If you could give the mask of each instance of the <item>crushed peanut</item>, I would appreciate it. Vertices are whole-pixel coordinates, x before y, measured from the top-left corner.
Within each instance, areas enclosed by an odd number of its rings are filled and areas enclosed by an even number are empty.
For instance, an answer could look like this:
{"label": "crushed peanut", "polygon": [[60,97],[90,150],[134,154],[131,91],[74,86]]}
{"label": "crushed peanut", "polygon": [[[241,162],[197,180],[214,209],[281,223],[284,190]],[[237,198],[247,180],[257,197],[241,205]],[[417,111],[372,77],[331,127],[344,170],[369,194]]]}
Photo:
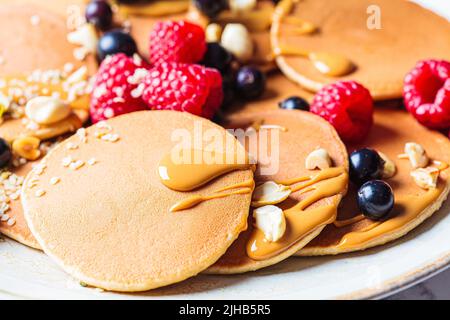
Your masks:
{"label": "crushed peanut", "polygon": [[429,161],[428,157],[424,148],[420,144],[412,142],[410,142],[405,144],[405,152],[407,155],[410,161],[411,165],[414,169],[418,168],[422,168],[426,167]]}
{"label": "crushed peanut", "polygon": [[325,169],[330,167],[332,163],[331,159],[327,151],[328,150],[323,149],[322,147],[311,152],[307,157],[305,161],[305,165],[308,170],[321,169]]}
{"label": "crushed peanut", "polygon": [[384,179],[390,178],[395,175],[396,171],[396,166],[394,162],[390,159],[384,154],[385,153],[379,152],[378,153],[384,162],[382,176]]}
{"label": "crushed peanut", "polygon": [[425,168],[418,168],[412,171],[411,170],[410,176],[411,175],[415,182],[420,188],[427,189],[431,189],[436,188],[440,170],[434,167],[427,167]]}
{"label": "crushed peanut", "polygon": [[40,140],[38,138],[29,136],[30,137],[21,137],[14,140],[12,144],[12,148],[15,154],[19,155],[19,156],[31,161],[36,160],[41,156],[41,151],[39,148],[40,144]]}

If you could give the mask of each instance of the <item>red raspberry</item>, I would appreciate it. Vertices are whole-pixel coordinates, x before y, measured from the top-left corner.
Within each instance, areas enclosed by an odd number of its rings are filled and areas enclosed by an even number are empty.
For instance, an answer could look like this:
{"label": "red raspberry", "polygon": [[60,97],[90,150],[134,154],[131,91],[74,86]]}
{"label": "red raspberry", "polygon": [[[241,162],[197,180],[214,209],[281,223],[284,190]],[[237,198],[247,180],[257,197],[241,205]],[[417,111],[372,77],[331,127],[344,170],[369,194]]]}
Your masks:
{"label": "red raspberry", "polygon": [[150,34],[150,61],[154,64],[159,64],[163,62],[197,63],[202,59],[206,51],[205,33],[202,27],[185,21],[166,21],[156,23]]}
{"label": "red raspberry", "polygon": [[139,86],[144,77],[148,72],[148,64],[137,57],[128,57],[124,54],[120,53],[113,56],[107,57],[102,63],[95,77],[91,95],[90,112],[91,118],[93,123],[123,114],[146,109],[148,108],[140,96],[143,89],[143,84]]}
{"label": "red raspberry", "polygon": [[450,62],[442,60],[425,60],[418,62],[414,68],[407,74],[404,81],[403,94],[405,107],[420,123],[429,128],[436,129],[444,129],[450,127]]}
{"label": "red raspberry", "polygon": [[340,81],[324,87],[316,94],[310,107],[310,111],[322,117],[332,124],[344,142],[360,142],[367,136],[373,123],[373,100],[368,90],[357,82],[351,81]]}
{"label": "red raspberry", "polygon": [[207,118],[211,118],[219,108],[223,99],[222,82],[222,78],[220,74],[217,70],[193,64],[173,63],[163,63],[151,69],[144,81],[145,87],[143,95],[143,99],[151,109],[162,110],[173,110],[189,112]]}

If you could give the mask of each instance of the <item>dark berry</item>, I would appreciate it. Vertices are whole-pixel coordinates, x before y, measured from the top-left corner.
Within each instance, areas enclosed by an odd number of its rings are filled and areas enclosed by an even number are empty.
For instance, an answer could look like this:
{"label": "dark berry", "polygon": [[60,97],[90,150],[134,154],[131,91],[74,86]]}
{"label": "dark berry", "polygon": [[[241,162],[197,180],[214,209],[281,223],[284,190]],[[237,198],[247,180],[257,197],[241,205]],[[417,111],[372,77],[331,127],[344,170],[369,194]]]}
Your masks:
{"label": "dark berry", "polygon": [[91,23],[95,25],[98,29],[102,30],[106,30],[111,27],[113,19],[113,13],[109,3],[103,0],[94,0],[87,4],[85,12],[86,21]]}
{"label": "dark berry", "polygon": [[304,99],[300,97],[297,96],[293,96],[286,99],[279,103],[279,108],[283,109],[292,110],[300,110],[309,111],[309,103]]}
{"label": "dark berry", "polygon": [[11,159],[12,155],[11,149],[9,145],[4,139],[0,138],[0,168],[6,167],[9,163]]}
{"label": "dark berry", "polygon": [[358,206],[362,213],[368,218],[374,220],[378,220],[384,218],[392,209],[394,205],[394,195],[391,187],[386,182],[379,180],[374,180],[366,182],[362,185],[358,191],[357,198]]}
{"label": "dark berry", "polygon": [[227,73],[227,74],[223,75],[222,81],[222,85],[224,98],[223,97],[222,108],[226,108],[232,105],[235,100],[236,96],[235,91],[235,85],[234,78],[231,74]]}
{"label": "dark berry", "polygon": [[226,0],[193,0],[194,4],[202,13],[211,18],[213,18],[219,14],[222,11],[228,8],[228,1]]}
{"label": "dark berry", "polygon": [[246,99],[255,99],[259,97],[264,93],[266,85],[266,79],[265,74],[256,68],[246,66],[239,69],[236,76],[236,89],[240,96]]}
{"label": "dark berry", "polygon": [[357,150],[352,153],[349,158],[349,163],[350,177],[351,181],[358,185],[360,185],[370,180],[376,179],[380,179],[384,166],[384,162],[376,151],[368,148],[362,148],[364,149]]}
{"label": "dark berry", "polygon": [[202,64],[208,67],[217,69],[223,74],[229,70],[232,59],[232,55],[224,48],[220,44],[215,42],[210,42],[212,43],[207,43],[207,49],[205,54],[201,63]]}
{"label": "dark berry", "polygon": [[135,42],[131,35],[121,30],[114,30],[104,34],[99,40],[98,47],[98,57],[101,62],[106,56],[111,55],[118,53],[123,53],[127,55],[127,56],[131,56],[137,52],[137,47]]}

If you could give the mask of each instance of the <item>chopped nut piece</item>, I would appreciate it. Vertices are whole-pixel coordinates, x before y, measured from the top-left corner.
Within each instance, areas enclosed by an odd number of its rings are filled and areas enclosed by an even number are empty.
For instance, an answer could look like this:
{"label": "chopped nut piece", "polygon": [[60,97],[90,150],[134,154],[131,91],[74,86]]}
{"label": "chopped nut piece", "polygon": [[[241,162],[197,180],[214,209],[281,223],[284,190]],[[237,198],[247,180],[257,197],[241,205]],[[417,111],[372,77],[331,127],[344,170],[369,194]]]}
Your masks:
{"label": "chopped nut piece", "polygon": [[436,188],[437,182],[439,175],[439,169],[438,169],[434,167],[428,167],[424,168],[419,168],[414,170],[410,173],[416,184],[420,187],[424,189],[429,189]]}
{"label": "chopped nut piece", "polygon": [[58,98],[45,96],[38,96],[28,101],[25,108],[25,113],[27,117],[33,121],[38,124],[52,124],[60,121],[68,117],[72,113],[70,106],[66,104]]}
{"label": "chopped nut piece", "polygon": [[95,53],[96,51],[98,40],[98,36],[95,27],[89,23],[85,23],[77,28],[75,31],[68,33],[67,38],[68,42],[72,44],[79,45],[84,49],[91,53]]}
{"label": "chopped nut piece", "polygon": [[378,152],[378,153],[383,160],[384,162],[383,170],[382,174],[382,178],[386,179],[389,178],[390,178],[395,175],[396,171],[396,166],[394,162],[390,159],[383,153],[382,152]]}
{"label": "chopped nut piece", "polygon": [[222,30],[222,26],[216,23],[212,23],[207,26],[205,31],[206,41],[209,42],[220,42],[221,37],[223,29]]}
{"label": "chopped nut piece", "polygon": [[405,153],[407,154],[410,161],[411,165],[414,169],[418,168],[422,168],[426,167],[429,161],[428,156],[427,156],[424,148],[419,144],[412,142],[410,142],[405,144]]}
{"label": "chopped nut piece", "polygon": [[12,144],[12,148],[14,152],[15,153],[21,157],[31,161],[36,160],[40,157],[41,153],[40,148],[39,150],[40,141],[38,138],[32,137],[22,137],[15,139]]}
{"label": "chopped nut piece", "polygon": [[308,170],[313,170],[317,168],[320,169],[325,169],[330,167],[332,163],[331,164],[331,159],[326,149],[321,148],[313,151],[307,156],[305,165]]}
{"label": "chopped nut piece", "polygon": [[230,23],[226,25],[223,31],[221,39],[221,45],[226,49],[232,53],[239,61],[244,63],[250,60],[253,55],[254,47],[253,41],[249,32],[245,26],[241,24],[237,23]]}
{"label": "chopped nut piece", "polygon": [[291,193],[290,187],[284,185],[278,184],[272,181],[268,181],[256,187],[253,193],[252,200],[252,207],[259,207],[272,204],[276,204],[281,202],[285,200]]}
{"label": "chopped nut piece", "polygon": [[279,208],[275,206],[271,205],[267,205],[256,209],[252,212],[255,220],[255,226],[264,233],[265,239],[270,242],[275,242],[282,238],[285,232],[286,228],[286,222],[285,217],[283,211]]}

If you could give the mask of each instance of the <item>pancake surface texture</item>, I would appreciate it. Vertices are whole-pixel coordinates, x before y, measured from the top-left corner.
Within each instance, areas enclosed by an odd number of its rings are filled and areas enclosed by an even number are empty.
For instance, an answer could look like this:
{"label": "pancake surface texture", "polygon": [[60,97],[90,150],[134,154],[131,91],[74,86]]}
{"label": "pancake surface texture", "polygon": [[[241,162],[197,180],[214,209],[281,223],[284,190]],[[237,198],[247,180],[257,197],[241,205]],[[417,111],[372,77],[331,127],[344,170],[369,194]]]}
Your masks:
{"label": "pancake surface texture", "polygon": [[[293,55],[280,55],[276,60],[279,67],[287,77],[312,91],[318,91],[323,85],[339,80],[355,80],[369,89],[375,100],[401,97],[403,80],[406,73],[413,68],[418,60],[431,58],[450,60],[450,23],[444,18],[409,1],[399,0],[341,0],[337,1],[319,0],[284,0],[293,2],[292,12],[274,20],[272,27],[272,46],[277,47],[287,45],[305,51],[326,52],[342,55],[351,60],[356,67],[354,72],[342,77],[333,77],[324,75],[318,71],[308,59]],[[299,19],[313,24],[319,30],[311,34],[301,34],[295,31],[295,19]],[[374,24],[376,22],[378,9],[380,25]]]}
{"label": "pancake surface texture", "polygon": [[[448,138],[439,133],[431,131],[417,123],[413,117],[405,111],[379,108],[375,113],[375,123],[367,139],[359,145],[348,146],[349,154],[355,150],[365,147],[372,148],[387,155],[396,165],[397,171],[394,176],[385,180],[393,189],[396,203],[392,215],[378,225],[373,221],[366,218],[346,226],[337,227],[332,224],[328,225],[320,235],[298,253],[303,256],[335,254],[362,250],[387,243],[401,237],[413,229],[440,208],[449,191],[450,177],[448,168],[441,171],[437,190],[425,190],[417,186],[410,175],[412,169],[408,159],[399,159],[398,155],[403,153],[405,142],[416,142],[423,146],[431,160],[450,163],[450,143]],[[360,214],[356,204],[356,188],[350,185],[348,194],[343,200],[338,212],[338,221],[344,221]],[[435,197],[430,197],[430,192],[436,192]],[[418,212],[412,212],[418,208],[424,208]],[[407,207],[408,203],[411,207]]]}
{"label": "pancake surface texture", "polygon": [[[40,176],[34,170],[28,177],[21,192],[27,220],[33,233],[46,253],[71,275],[90,285],[116,291],[143,291],[181,281],[200,272],[218,260],[246,226],[251,194],[240,194],[204,202],[190,209],[178,212],[168,212],[171,206],[191,195],[206,195],[218,189],[253,179],[252,170],[241,170],[226,174],[191,192],[178,192],[168,189],[161,183],[158,171],[158,163],[177,143],[170,137],[178,129],[189,137],[194,137],[194,128],[200,126],[203,130],[212,129],[222,137],[233,138],[222,128],[207,120],[185,113],[169,111],[143,111],[120,116],[110,120],[102,126],[96,125],[86,129],[86,135],[80,132],[58,145],[43,161],[47,167]],[[114,142],[97,139],[95,133],[103,131],[118,135],[118,140]],[[70,156],[73,161],[83,161],[83,165],[77,169],[63,166],[62,161]],[[32,179],[38,179],[37,187],[31,188],[26,183]],[[67,150],[67,143],[76,143],[80,148],[73,150]],[[238,153],[245,153],[244,147],[238,145]],[[51,184],[52,178],[59,178],[58,184]],[[228,143],[224,151],[230,151]]]}
{"label": "pancake surface texture", "polygon": [[[342,167],[345,173],[348,168],[348,161],[345,147],[332,126],[323,119],[308,112],[293,110],[276,110],[257,113],[240,115],[234,118],[230,118],[231,122],[227,127],[234,128],[245,128],[262,121],[264,125],[284,127],[286,131],[279,130],[279,159],[274,156],[269,160],[273,163],[279,160],[279,167],[278,172],[268,175],[262,175],[259,168],[254,176],[257,184],[266,181],[279,181],[296,178],[303,176],[308,176],[319,171],[313,171],[305,169],[305,160],[309,153],[319,147],[327,150],[332,160],[334,167]],[[321,232],[325,225],[316,225],[306,234],[285,249],[269,258],[256,260],[250,258],[247,254],[246,248],[250,237],[255,228],[253,226],[253,218],[251,214],[248,221],[248,229],[240,235],[238,239],[218,262],[206,271],[209,273],[226,274],[241,273],[260,269],[277,263],[294,254],[298,249],[303,247]],[[346,190],[348,179],[344,178],[343,187],[334,195],[322,198],[308,207],[305,212],[312,209],[333,205],[337,206]],[[312,192],[293,192],[287,199],[276,205],[285,210],[291,208],[309,196]],[[286,234],[290,233],[288,223]]]}
{"label": "pancake surface texture", "polygon": [[[0,66],[0,75],[16,75],[27,74],[37,69],[45,70],[62,68],[66,63],[70,62],[77,66],[81,63],[75,59],[73,55],[74,46],[66,41],[67,34],[66,21],[64,17],[41,7],[37,5],[23,4],[18,5],[10,4],[1,4],[0,9],[0,27],[3,31],[0,35],[0,42],[4,44],[2,47],[1,54],[3,62]],[[14,30],[14,32],[7,32],[7,30]]]}

